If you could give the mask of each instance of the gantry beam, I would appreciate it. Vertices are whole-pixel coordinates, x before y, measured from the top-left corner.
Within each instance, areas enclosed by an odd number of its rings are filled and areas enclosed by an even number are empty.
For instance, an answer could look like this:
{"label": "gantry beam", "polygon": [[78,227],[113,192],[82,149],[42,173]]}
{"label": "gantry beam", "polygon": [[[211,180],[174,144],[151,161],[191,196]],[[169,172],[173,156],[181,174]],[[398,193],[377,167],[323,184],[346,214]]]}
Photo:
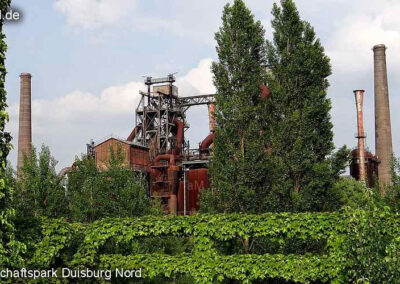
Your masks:
{"label": "gantry beam", "polygon": [[214,94],[206,94],[208,95],[204,95],[185,97],[179,97],[179,101],[181,106],[184,107],[188,107],[198,105],[206,105],[215,103],[215,99]]}

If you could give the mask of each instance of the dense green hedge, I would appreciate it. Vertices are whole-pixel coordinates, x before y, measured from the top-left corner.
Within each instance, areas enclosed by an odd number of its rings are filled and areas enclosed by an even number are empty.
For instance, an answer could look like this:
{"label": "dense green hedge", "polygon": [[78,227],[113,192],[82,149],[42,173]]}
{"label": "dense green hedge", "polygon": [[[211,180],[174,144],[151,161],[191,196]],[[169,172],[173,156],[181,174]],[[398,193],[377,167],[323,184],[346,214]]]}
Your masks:
{"label": "dense green hedge", "polygon": [[[142,276],[150,280],[160,277],[173,279],[182,275],[189,275],[195,283],[213,283],[228,279],[233,279],[250,283],[253,280],[271,279],[276,278],[304,283],[317,282],[345,283],[352,277],[345,273],[355,264],[348,256],[357,249],[357,241],[349,243],[352,238],[367,239],[361,235],[353,235],[363,222],[369,224],[371,215],[358,210],[357,213],[291,213],[252,215],[233,214],[229,215],[202,215],[167,217],[169,216],[120,219],[104,219],[89,225],[77,224],[70,224],[61,220],[42,219],[30,224],[28,228],[20,228],[21,240],[27,242],[28,252],[26,266],[37,268],[62,267],[112,269],[118,268],[133,269],[142,268]],[[245,244],[257,237],[263,237],[273,242],[284,243],[289,240],[324,240],[324,246],[319,253],[286,254],[240,254],[224,255],[217,252],[216,243],[241,239]],[[169,255],[157,253],[138,253],[133,243],[150,238],[160,238],[164,236],[187,238],[192,244],[192,249],[175,255]],[[389,237],[387,245],[388,257],[399,255],[399,215],[383,212],[373,216],[376,220],[388,226],[382,234]],[[39,226],[41,233],[35,238],[29,238],[29,233],[34,234],[34,226]],[[358,223],[354,220],[363,220]]]}

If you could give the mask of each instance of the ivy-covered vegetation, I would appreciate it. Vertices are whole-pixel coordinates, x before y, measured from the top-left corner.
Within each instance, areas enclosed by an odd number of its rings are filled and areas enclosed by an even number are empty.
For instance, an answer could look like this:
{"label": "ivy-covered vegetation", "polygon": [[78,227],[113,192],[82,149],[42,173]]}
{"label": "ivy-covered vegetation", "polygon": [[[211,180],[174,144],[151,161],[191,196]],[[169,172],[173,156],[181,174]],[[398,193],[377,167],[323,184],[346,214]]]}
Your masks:
{"label": "ivy-covered vegetation", "polygon": [[[3,16],[0,21],[0,269],[6,267],[12,267],[20,264],[22,260],[19,253],[25,249],[25,245],[15,240],[15,233],[14,224],[15,210],[11,207],[13,190],[10,184],[6,182],[6,166],[7,156],[11,148],[11,135],[5,131],[6,121],[7,123],[9,118],[6,109],[7,106],[6,101],[5,79],[6,75],[5,60],[5,55],[7,48],[5,41],[5,36],[3,32]],[[0,0],[0,12],[7,11],[10,5],[10,0]]]}
{"label": "ivy-covered vegetation", "polygon": [[[38,219],[18,236],[28,244],[28,253],[25,258],[29,267],[44,268],[58,268],[62,267],[116,269],[142,269],[145,281],[168,279],[185,279],[190,283],[222,283],[226,280],[238,280],[248,283],[259,280],[279,279],[304,283],[349,283],[362,279],[370,279],[371,283],[391,283],[400,277],[400,257],[400,219],[398,214],[375,210],[366,211],[359,210],[350,212],[332,213],[269,213],[258,215],[229,214],[215,215],[202,214],[193,216],[177,217],[160,216],[133,218],[103,219],[90,224],[70,223],[60,220]],[[296,249],[286,254],[278,251],[262,254],[246,251],[231,253],[221,253],[221,247],[237,242],[245,246],[247,240],[251,245],[256,238],[263,238],[283,249],[295,241],[319,241],[320,249],[307,251]],[[142,239],[155,238],[160,243],[168,244],[167,236],[175,238],[186,239],[184,249],[178,252],[159,250],[149,251]],[[28,240],[27,236],[36,236]]]}

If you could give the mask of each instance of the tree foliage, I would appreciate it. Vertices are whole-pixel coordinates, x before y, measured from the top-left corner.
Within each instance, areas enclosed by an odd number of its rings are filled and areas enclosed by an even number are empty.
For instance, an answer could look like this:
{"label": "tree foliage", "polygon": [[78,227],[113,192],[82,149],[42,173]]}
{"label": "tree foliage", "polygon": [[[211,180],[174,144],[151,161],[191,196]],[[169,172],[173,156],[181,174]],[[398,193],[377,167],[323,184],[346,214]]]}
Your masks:
{"label": "tree foliage", "polygon": [[86,222],[91,222],[98,219],[106,217],[118,217],[139,216],[154,213],[146,192],[147,187],[145,177],[139,174],[135,174],[128,166],[124,164],[124,157],[121,147],[117,147],[116,152],[110,147],[110,158],[105,169],[99,169],[93,159],[84,157],[75,161],[75,167],[69,175],[67,190],[70,203],[71,213],[71,219],[75,221]]}
{"label": "tree foliage", "polygon": [[397,283],[400,278],[400,238],[398,234],[398,228],[399,215],[390,213],[388,206],[381,211],[372,205],[368,210],[361,210],[357,209],[348,212],[349,225],[348,229],[350,233],[341,241],[338,257],[344,259],[345,263],[341,277],[342,282],[351,283]]}
{"label": "tree foliage", "polygon": [[217,43],[218,62],[213,62],[212,71],[214,75],[214,83],[217,89],[215,114],[217,123],[213,157],[210,169],[213,191],[205,195],[202,199],[215,200],[215,206],[218,211],[231,212],[259,212],[265,210],[265,197],[268,187],[271,164],[267,158],[268,152],[262,138],[258,115],[261,107],[260,86],[264,82],[266,53],[265,49],[264,30],[260,22],[255,20],[250,11],[241,0],[235,0],[232,5],[227,4],[224,9],[222,17],[222,26],[215,35]]}
{"label": "tree foliage", "polygon": [[30,155],[24,157],[24,163],[16,180],[16,196],[14,203],[20,217],[42,217],[63,218],[77,222],[90,222],[105,217],[118,217],[139,216],[158,212],[156,208],[152,208],[146,192],[146,181],[143,176],[133,173],[131,169],[125,165],[122,151],[119,146],[116,151],[110,149],[110,159],[107,163],[107,169],[99,169],[94,160],[84,156],[82,159],[77,159],[71,172],[64,176],[58,176],[55,167],[58,162],[52,157],[48,147],[42,146],[41,152],[37,155],[34,146]]}
{"label": "tree foliage", "polygon": [[327,78],[331,73],[331,66],[319,39],[316,38],[315,31],[309,23],[302,21],[293,0],[282,0],[280,5],[274,4],[272,14],[273,42],[267,42],[268,85],[272,92],[270,103],[268,107],[269,116],[266,124],[270,129],[270,141],[274,156],[285,166],[279,168],[285,180],[276,195],[290,193],[292,197],[292,203],[286,199],[275,205],[279,208],[285,208],[289,205],[296,210],[322,211],[329,201],[328,196],[328,189],[332,187],[345,167],[348,159],[348,150],[344,147],[332,155],[334,148],[332,126],[330,114],[331,104],[326,92],[329,85]]}
{"label": "tree foliage", "polygon": [[41,150],[38,154],[36,148],[32,146],[30,155],[24,155],[23,164],[19,171],[16,183],[16,188],[15,205],[18,215],[23,217],[32,216],[43,216],[56,218],[63,217],[68,215],[68,203],[65,189],[62,182],[62,177],[58,177],[55,169],[57,162],[52,156],[49,147],[42,145]]}
{"label": "tree foliage", "polygon": [[[395,157],[393,157],[392,168],[392,184],[388,186],[386,186],[385,192],[386,192],[385,196],[382,198],[384,202],[384,204],[388,205],[393,210],[397,212],[400,212],[400,159]],[[379,185],[376,186],[379,187]]]}
{"label": "tree foliage", "polygon": [[375,192],[367,187],[363,182],[357,181],[352,178],[342,177],[335,183],[328,193],[332,201],[327,204],[327,211],[335,211],[341,208],[345,207],[349,207],[355,209],[365,209],[369,207],[369,203],[374,199]]}
{"label": "tree foliage", "polygon": [[[12,146],[10,145],[11,135],[4,130],[9,118],[6,109],[7,105],[6,102],[7,94],[5,88],[5,79],[7,71],[6,72],[5,62],[7,47],[5,40],[5,36],[3,32],[3,25],[4,21],[2,16],[0,23],[0,268],[17,266],[22,260],[20,257],[20,252],[24,250],[24,245],[16,241],[15,240],[14,220],[15,214],[15,210],[10,206],[12,202],[13,190],[9,183],[7,183],[6,172],[6,163],[8,154]],[[0,0],[0,8],[2,15],[9,9],[11,0]]]}
{"label": "tree foliage", "polygon": [[[218,61],[212,67],[216,89],[216,113],[217,125],[213,159],[210,165],[210,170],[213,190],[202,194],[202,210],[209,212],[319,211],[334,210],[332,203],[340,203],[332,192],[334,186],[349,160],[349,151],[344,147],[334,153],[332,125],[330,115],[331,104],[326,93],[329,84],[327,78],[331,73],[329,60],[311,25],[301,19],[293,1],[283,0],[280,6],[274,4],[272,26],[274,33],[274,40],[265,44],[263,28],[241,1],[234,1],[233,5],[227,5],[223,12],[221,29],[216,34]],[[271,98],[261,101],[259,86],[266,81],[272,92]]]}

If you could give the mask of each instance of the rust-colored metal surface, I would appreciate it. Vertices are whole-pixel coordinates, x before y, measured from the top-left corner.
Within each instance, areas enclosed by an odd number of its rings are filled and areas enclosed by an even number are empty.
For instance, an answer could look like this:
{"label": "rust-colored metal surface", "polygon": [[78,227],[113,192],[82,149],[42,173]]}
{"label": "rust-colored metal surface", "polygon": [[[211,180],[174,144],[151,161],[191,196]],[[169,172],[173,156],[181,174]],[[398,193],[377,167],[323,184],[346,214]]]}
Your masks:
{"label": "rust-colored metal surface", "polygon": [[211,153],[211,148],[214,142],[215,137],[215,133],[213,132],[212,131],[201,143],[199,149],[200,159],[204,159],[209,157]]}
{"label": "rust-colored metal surface", "polygon": [[161,199],[165,209],[171,214],[176,214],[177,210],[177,197],[179,186],[179,166],[176,165],[177,160],[179,160],[182,153],[184,130],[184,123],[178,119],[174,117],[173,122],[177,128],[173,132],[176,138],[174,147],[169,154],[162,154],[155,157],[150,170],[150,178],[151,182],[150,187],[150,194],[152,198],[157,197]]}
{"label": "rust-colored metal surface", "polygon": [[356,103],[357,115],[357,127],[358,131],[357,135],[358,143],[358,151],[359,157],[358,155],[359,163],[359,180],[364,181],[366,180],[366,176],[365,153],[365,136],[364,132],[363,113],[363,104],[364,90],[354,90],[355,99]]}
{"label": "rust-colored metal surface", "polygon": [[178,155],[180,155],[182,151],[183,142],[184,132],[184,123],[178,119],[174,118],[173,122],[176,126],[176,144],[174,149],[172,150],[173,154]]}
{"label": "rust-colored metal surface", "polygon": [[154,86],[153,88],[153,92],[159,92],[164,94],[171,95],[171,94],[176,97],[178,96],[178,89],[175,85],[165,84],[166,85],[162,85]]}
{"label": "rust-colored metal surface", "polygon": [[215,132],[215,114],[214,116],[215,108],[215,104],[209,104],[208,106],[209,122],[209,129],[211,133]]}
{"label": "rust-colored metal surface", "polygon": [[[111,144],[114,148],[116,143],[121,143],[126,154],[126,161],[134,171],[140,171],[147,176],[149,183],[149,192],[150,198],[160,198],[165,211],[175,215],[179,210],[178,205],[182,200],[183,189],[180,189],[182,182],[186,177],[183,172],[187,172],[187,212],[198,211],[198,193],[203,188],[209,187],[208,172],[206,168],[215,135],[215,120],[214,116],[215,106],[214,94],[184,97],[178,97],[178,90],[173,84],[176,78],[171,73],[167,77],[161,78],[146,77],[145,82],[148,92],[140,92],[141,98],[136,110],[136,126],[125,140],[121,139],[106,141],[93,147],[94,156],[98,164],[103,166],[109,157],[109,148]],[[197,105],[208,105],[210,134],[203,140],[199,149],[190,148],[190,143],[184,140],[184,134],[189,125],[186,119],[186,112],[188,108]],[[264,93],[269,90],[264,88]]]}
{"label": "rust-colored metal surface", "polygon": [[171,214],[176,214],[177,208],[177,200],[176,196],[178,193],[179,181],[178,183],[179,168],[176,164],[177,155],[171,154],[164,154],[156,157],[154,160],[150,170],[150,177],[151,181],[150,188],[150,193],[152,198],[161,198],[162,203],[164,207],[165,211],[167,211]]}
{"label": "rust-colored metal surface", "polygon": [[[364,151],[364,157],[366,176],[366,184],[372,189],[375,185],[375,181],[378,177],[379,170],[378,172],[379,159],[374,155],[368,151]],[[351,153],[352,161],[351,159],[350,168],[350,175],[357,180],[360,180],[360,164],[359,153],[358,149],[354,149]]]}
{"label": "rust-colored metal surface", "polygon": [[24,155],[29,155],[31,150],[32,138],[32,133],[31,110],[31,77],[32,77],[30,73],[20,73],[20,98],[19,121],[18,144],[18,155],[17,168],[18,170],[22,167],[23,163],[23,159]]}
{"label": "rust-colored metal surface", "polygon": [[202,190],[210,187],[209,176],[208,169],[204,168],[194,169],[187,171],[186,176],[186,194],[184,192],[185,186],[182,180],[179,185],[178,202],[178,214],[184,214],[184,197],[186,196],[186,214],[191,214],[199,210],[199,195]]}
{"label": "rust-colored metal surface", "polygon": [[201,142],[199,150],[200,150],[200,152],[205,150],[209,148],[210,146],[214,141],[215,137],[215,133],[211,133]]}
{"label": "rust-colored metal surface", "polygon": [[270,97],[271,93],[267,86],[265,85],[261,85],[260,87],[261,91],[260,96],[262,99],[266,99]]}
{"label": "rust-colored metal surface", "polygon": [[130,134],[127,139],[127,141],[133,141],[141,128],[141,125],[139,125],[135,126],[135,127]]}

